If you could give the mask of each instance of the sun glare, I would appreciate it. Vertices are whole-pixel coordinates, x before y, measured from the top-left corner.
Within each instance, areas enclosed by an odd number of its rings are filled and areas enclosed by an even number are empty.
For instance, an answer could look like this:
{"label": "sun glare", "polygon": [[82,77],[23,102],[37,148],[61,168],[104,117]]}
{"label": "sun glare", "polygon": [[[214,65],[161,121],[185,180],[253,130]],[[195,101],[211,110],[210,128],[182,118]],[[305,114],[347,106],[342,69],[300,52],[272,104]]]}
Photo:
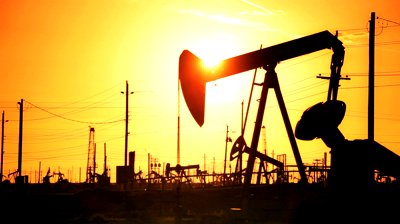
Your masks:
{"label": "sun glare", "polygon": [[190,49],[200,58],[203,60],[203,64],[206,68],[211,69],[216,68],[223,60],[232,56],[233,46],[235,46],[234,36],[227,33],[219,33],[217,34],[213,34],[212,36],[199,39]]}
{"label": "sun glare", "polygon": [[211,56],[207,57],[203,59],[202,60],[205,67],[209,69],[212,69],[216,67],[221,63],[222,59],[219,58],[214,56]]}

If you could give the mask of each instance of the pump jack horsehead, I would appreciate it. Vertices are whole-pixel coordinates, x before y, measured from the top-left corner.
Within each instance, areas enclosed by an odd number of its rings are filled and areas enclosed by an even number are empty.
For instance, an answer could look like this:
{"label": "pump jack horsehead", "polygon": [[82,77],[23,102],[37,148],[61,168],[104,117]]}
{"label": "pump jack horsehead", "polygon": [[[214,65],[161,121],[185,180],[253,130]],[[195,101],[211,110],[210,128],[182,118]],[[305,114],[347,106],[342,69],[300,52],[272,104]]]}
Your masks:
{"label": "pump jack horsehead", "polygon": [[[315,138],[321,138],[327,146],[332,149],[332,159],[331,170],[335,177],[335,184],[344,180],[339,177],[348,167],[333,168],[344,161],[342,150],[351,148],[337,127],[344,117],[346,107],[345,103],[337,99],[339,83],[345,52],[342,43],[336,35],[332,35],[328,30],[314,34],[223,60],[215,69],[211,70],[206,68],[200,59],[189,51],[185,49],[181,54],[179,60],[179,78],[183,95],[189,110],[200,127],[204,124],[206,83],[212,81],[261,67],[266,71],[261,93],[256,120],[250,147],[246,145],[243,136],[238,137],[234,145],[232,151],[242,148],[248,155],[247,165],[244,176],[245,187],[251,184],[252,174],[256,158],[274,165],[283,172],[283,163],[257,151],[266,101],[269,88],[273,88],[278,102],[300,176],[300,183],[307,183],[307,178],[305,170],[296,141],[295,136],[301,140],[311,140]],[[333,52],[330,67],[331,73],[329,79],[328,96],[326,102],[317,104],[306,110],[297,124],[295,133],[292,128],[280,89],[275,68],[279,62],[325,49],[331,49]],[[384,161],[374,161],[374,166],[362,171],[369,174],[372,169],[379,169],[388,174],[400,175],[398,165],[400,160],[399,156],[375,143],[366,151],[374,151],[365,154],[377,156]],[[364,161],[359,163],[365,165]],[[355,150],[358,154],[360,150]]]}

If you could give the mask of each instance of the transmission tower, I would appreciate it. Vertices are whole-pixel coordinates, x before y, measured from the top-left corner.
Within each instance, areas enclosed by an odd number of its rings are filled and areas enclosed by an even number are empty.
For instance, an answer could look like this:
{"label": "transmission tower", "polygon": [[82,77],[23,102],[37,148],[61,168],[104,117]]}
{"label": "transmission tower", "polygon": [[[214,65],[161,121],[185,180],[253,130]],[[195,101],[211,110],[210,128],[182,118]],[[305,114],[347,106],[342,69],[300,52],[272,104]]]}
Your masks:
{"label": "transmission tower", "polygon": [[87,166],[86,179],[86,183],[93,183],[95,182],[95,178],[96,158],[96,147],[94,138],[95,136],[95,129],[92,127],[90,127],[89,137],[88,154]]}

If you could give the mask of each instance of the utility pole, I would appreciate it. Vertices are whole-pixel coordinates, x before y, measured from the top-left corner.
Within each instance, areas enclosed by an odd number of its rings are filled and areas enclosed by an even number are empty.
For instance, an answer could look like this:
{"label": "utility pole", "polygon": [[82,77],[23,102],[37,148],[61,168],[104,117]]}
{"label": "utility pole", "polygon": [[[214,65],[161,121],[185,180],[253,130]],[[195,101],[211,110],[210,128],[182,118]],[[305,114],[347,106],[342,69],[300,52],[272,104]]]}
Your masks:
{"label": "utility pole", "polygon": [[104,163],[103,174],[106,176],[108,176],[107,171],[107,162],[106,147],[106,143],[104,143]]}
{"label": "utility pole", "polygon": [[375,12],[371,12],[371,16],[369,32],[369,70],[368,101],[368,140],[371,142],[375,141],[374,140],[374,59],[375,31]]}
{"label": "utility pole", "polygon": [[177,164],[180,164],[180,82],[178,78],[178,108],[177,107],[178,111],[177,126]]}
{"label": "utility pole", "polygon": [[38,179],[37,183],[40,183],[41,175],[41,161],[39,161],[39,166]]}
{"label": "utility pole", "polygon": [[244,136],[244,125],[245,127],[243,119],[244,107],[244,99],[241,104],[241,135]]}
{"label": "utility pole", "polygon": [[204,170],[206,170],[206,156],[205,152],[203,158],[204,166]]}
{"label": "utility pole", "polygon": [[1,159],[0,164],[1,162],[0,171],[0,183],[2,182],[3,176],[3,169],[4,153],[4,123],[9,121],[4,119],[5,115],[3,110],[2,115],[2,128],[1,145]]}
{"label": "utility pole", "polygon": [[124,165],[127,166],[128,156],[128,134],[129,136],[128,127],[128,117],[129,99],[129,94],[133,94],[135,92],[129,92],[129,87],[127,79],[126,81],[126,90],[125,92],[121,91],[121,93],[126,95],[126,103],[125,120],[125,148],[124,161]]}
{"label": "utility pole", "polygon": [[151,167],[150,163],[151,165],[151,156],[149,152],[148,155],[148,184],[150,184],[150,179],[151,169],[150,165]]}
{"label": "utility pole", "polygon": [[[266,132],[266,128],[264,124],[261,128],[262,128],[263,136],[264,149],[264,153],[267,157],[267,147]],[[266,165],[266,166],[265,170],[268,171],[268,162],[264,164]]]}
{"label": "utility pole", "polygon": [[[224,176],[225,177],[226,177],[226,171],[227,155],[227,150],[228,142],[232,142],[232,140],[229,136],[228,134],[229,132],[229,127],[227,124],[226,129],[227,127],[226,132],[226,138],[225,143],[226,141],[225,147],[225,151],[224,166]],[[225,178],[224,178],[224,182],[225,180]]]}
{"label": "utility pole", "polygon": [[22,175],[22,138],[23,120],[23,99],[21,99],[18,103],[20,107],[19,127],[19,134],[18,151],[18,176],[21,177]]}

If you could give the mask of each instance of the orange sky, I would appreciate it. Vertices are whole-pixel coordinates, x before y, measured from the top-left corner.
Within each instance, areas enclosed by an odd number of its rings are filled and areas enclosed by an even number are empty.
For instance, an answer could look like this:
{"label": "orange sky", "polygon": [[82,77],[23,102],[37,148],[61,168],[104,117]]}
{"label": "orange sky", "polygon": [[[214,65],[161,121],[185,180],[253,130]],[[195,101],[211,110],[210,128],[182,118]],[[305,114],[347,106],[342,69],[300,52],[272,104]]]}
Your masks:
{"label": "orange sky", "polygon": [[[63,1],[38,0],[0,1],[0,109],[5,112],[4,175],[17,170],[19,110],[17,102],[24,98],[23,147],[23,174],[30,175],[30,181],[37,182],[37,173],[40,164],[44,174],[47,169],[64,173],[72,181],[84,181],[88,155],[89,127],[94,127],[99,174],[104,168],[104,143],[106,143],[107,161],[114,183],[116,166],[124,165],[125,97],[120,91],[125,91],[126,79],[133,94],[129,95],[129,151],[136,151],[136,170],[147,171],[148,152],[160,163],[176,164],[177,138],[178,90],[177,85],[179,56],[185,48],[202,58],[215,58],[224,59],[266,47],[325,30],[335,33],[337,29],[346,49],[342,74],[350,77],[351,81],[342,81],[338,98],[347,104],[346,116],[339,128],[347,139],[367,139],[368,31],[368,23],[372,11],[377,14],[376,55],[375,137],[377,141],[400,155],[400,115],[397,104],[400,85],[399,46],[400,20],[398,1],[314,1],[247,1],[243,0],[215,1],[160,1],[129,0],[121,1],[77,0]],[[226,129],[228,124],[230,137],[235,140],[240,135],[241,103],[247,105],[253,70],[207,84],[206,113],[204,127],[198,127],[181,97],[181,165],[200,164],[202,170],[221,172],[223,167]],[[314,77],[319,74],[329,74],[330,50],[324,50],[282,62],[276,68],[283,95],[293,128],[305,109],[326,99],[328,82]],[[287,154],[288,164],[295,164],[273,91],[268,97],[264,121],[268,155]],[[312,163],[330,150],[318,139],[308,142],[297,140],[304,163]],[[259,91],[255,90],[246,131],[246,141],[250,145]],[[265,149],[261,134],[259,150]],[[264,70],[257,70],[258,77],[263,77]]]}

